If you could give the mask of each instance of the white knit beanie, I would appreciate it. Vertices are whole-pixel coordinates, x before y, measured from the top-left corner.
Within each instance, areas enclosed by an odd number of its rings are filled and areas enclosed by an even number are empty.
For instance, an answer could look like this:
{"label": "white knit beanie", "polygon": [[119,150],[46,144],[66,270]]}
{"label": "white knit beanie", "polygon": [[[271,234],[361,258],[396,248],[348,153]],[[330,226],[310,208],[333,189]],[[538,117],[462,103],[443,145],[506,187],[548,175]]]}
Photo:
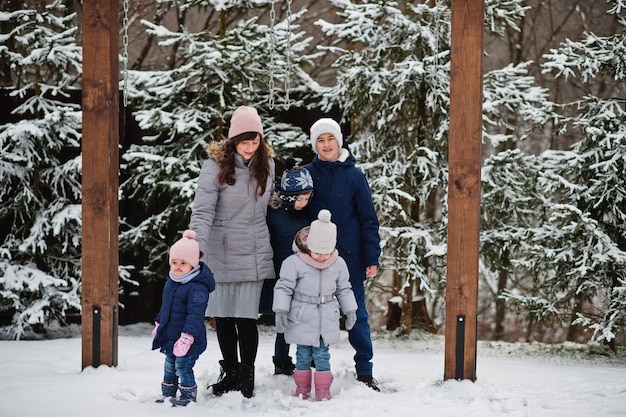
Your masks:
{"label": "white knit beanie", "polygon": [[229,139],[247,132],[253,132],[260,133],[263,137],[263,128],[260,116],[255,108],[247,106],[241,106],[235,110],[235,111],[231,117],[230,126],[228,134]]}
{"label": "white knit beanie", "polygon": [[200,252],[198,243],[195,239],[196,235],[193,230],[187,230],[183,233],[183,237],[171,246],[170,250],[169,259],[170,265],[173,259],[181,259],[189,263],[194,268],[199,265],[199,258]]}
{"label": "white knit beanie", "polygon": [[313,221],[311,224],[307,240],[307,245],[309,250],[320,254],[330,254],[335,250],[337,233],[336,225],[331,222],[331,212],[323,208],[318,215],[318,220]]}
{"label": "white knit beanie", "polygon": [[334,120],[330,118],[322,118],[317,121],[311,126],[310,133],[310,138],[312,147],[314,152],[317,153],[316,146],[316,142],[320,135],[325,133],[329,133],[333,135],[336,139],[338,143],[340,150],[343,145],[343,136],[339,124]]}

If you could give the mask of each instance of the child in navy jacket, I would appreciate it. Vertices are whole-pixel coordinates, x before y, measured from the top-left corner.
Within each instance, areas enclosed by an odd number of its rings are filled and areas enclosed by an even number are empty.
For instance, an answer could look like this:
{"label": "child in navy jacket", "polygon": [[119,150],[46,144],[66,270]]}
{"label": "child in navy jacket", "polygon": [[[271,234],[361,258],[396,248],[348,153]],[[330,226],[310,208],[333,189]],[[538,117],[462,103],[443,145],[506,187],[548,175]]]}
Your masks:
{"label": "child in navy jacket", "polygon": [[[158,349],[165,354],[164,376],[161,384],[162,396],[157,402],[164,402],[168,396],[173,405],[185,406],[191,401],[196,401],[197,389],[193,368],[200,354],[206,349],[207,341],[204,317],[210,293],[215,289],[214,277],[207,265],[199,261],[200,255],[199,247],[193,230],[186,230],[181,239],[171,247],[169,257],[170,273],[163,291],[161,308],[155,319],[155,327],[152,333],[153,337],[152,350]],[[176,397],[177,390],[180,390],[180,396]]]}

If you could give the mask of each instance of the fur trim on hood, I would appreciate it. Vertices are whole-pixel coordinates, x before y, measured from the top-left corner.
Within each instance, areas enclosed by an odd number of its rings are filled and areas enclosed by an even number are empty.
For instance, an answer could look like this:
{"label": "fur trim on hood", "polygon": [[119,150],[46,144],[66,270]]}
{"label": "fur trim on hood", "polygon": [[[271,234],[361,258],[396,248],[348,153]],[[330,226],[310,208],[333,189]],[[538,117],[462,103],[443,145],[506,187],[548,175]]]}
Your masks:
{"label": "fur trim on hood", "polygon": [[276,191],[273,191],[270,197],[269,201],[268,206],[273,209],[280,209],[282,205],[282,201],[279,197]]}
{"label": "fur trim on hood", "polygon": [[[225,140],[218,141],[212,141],[208,143],[205,149],[208,157],[220,163],[225,159],[225,155],[223,147]],[[262,138],[261,144],[266,147],[267,152],[270,158],[273,158],[275,155],[273,148],[270,146]]]}

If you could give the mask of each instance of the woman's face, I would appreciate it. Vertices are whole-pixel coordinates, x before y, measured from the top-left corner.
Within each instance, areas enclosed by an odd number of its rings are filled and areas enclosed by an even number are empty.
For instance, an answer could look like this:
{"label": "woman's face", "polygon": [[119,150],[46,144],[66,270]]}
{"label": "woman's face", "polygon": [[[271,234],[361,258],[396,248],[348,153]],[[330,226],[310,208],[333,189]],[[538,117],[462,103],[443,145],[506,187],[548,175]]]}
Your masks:
{"label": "woman's face", "polygon": [[320,160],[332,162],[335,161],[339,158],[339,144],[336,138],[332,134],[328,133],[323,133],[317,138],[316,143],[316,151]]}
{"label": "woman's face", "polygon": [[236,146],[236,152],[240,155],[246,160],[251,159],[259,147],[261,142],[260,135],[256,134],[258,135],[253,139],[240,141]]}
{"label": "woman's face", "polygon": [[311,197],[312,192],[311,194],[310,192],[308,193],[300,194],[294,203],[294,209],[298,211],[303,209],[308,203]]}

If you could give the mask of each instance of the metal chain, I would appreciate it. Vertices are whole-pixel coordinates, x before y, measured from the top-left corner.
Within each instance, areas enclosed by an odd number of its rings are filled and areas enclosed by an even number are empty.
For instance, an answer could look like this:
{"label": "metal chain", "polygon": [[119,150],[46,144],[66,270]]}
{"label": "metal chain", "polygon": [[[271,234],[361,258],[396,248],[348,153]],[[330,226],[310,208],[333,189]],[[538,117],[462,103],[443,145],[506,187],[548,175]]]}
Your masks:
{"label": "metal chain", "polygon": [[128,33],[128,28],[129,24],[128,22],[129,0],[123,0],[123,9],[124,13],[123,20],[123,36],[122,40],[123,46],[123,103],[124,107],[127,107],[128,101],[128,46],[129,42]]}
{"label": "metal chain", "polygon": [[439,68],[440,36],[440,20],[444,18],[444,14],[442,11],[442,7],[440,0],[436,0],[435,3],[433,16],[435,20],[434,36],[435,40],[433,55],[433,63],[431,67],[432,76],[433,78],[432,83],[435,88],[439,87],[439,83],[438,72]]}
{"label": "metal chain", "polygon": [[288,108],[290,104],[290,87],[291,65],[291,53],[292,55],[291,46],[291,37],[292,33],[291,28],[291,20],[292,14],[291,12],[292,0],[287,0],[288,9],[287,10],[287,28],[286,59],[286,67],[285,90],[285,103]]}
{"label": "metal chain", "polygon": [[275,50],[276,45],[275,44],[275,21],[276,17],[275,10],[275,0],[271,0],[270,19],[270,43],[269,47],[270,51],[269,62],[269,93],[268,106],[271,111],[274,107],[274,89],[275,85],[274,80]]}

